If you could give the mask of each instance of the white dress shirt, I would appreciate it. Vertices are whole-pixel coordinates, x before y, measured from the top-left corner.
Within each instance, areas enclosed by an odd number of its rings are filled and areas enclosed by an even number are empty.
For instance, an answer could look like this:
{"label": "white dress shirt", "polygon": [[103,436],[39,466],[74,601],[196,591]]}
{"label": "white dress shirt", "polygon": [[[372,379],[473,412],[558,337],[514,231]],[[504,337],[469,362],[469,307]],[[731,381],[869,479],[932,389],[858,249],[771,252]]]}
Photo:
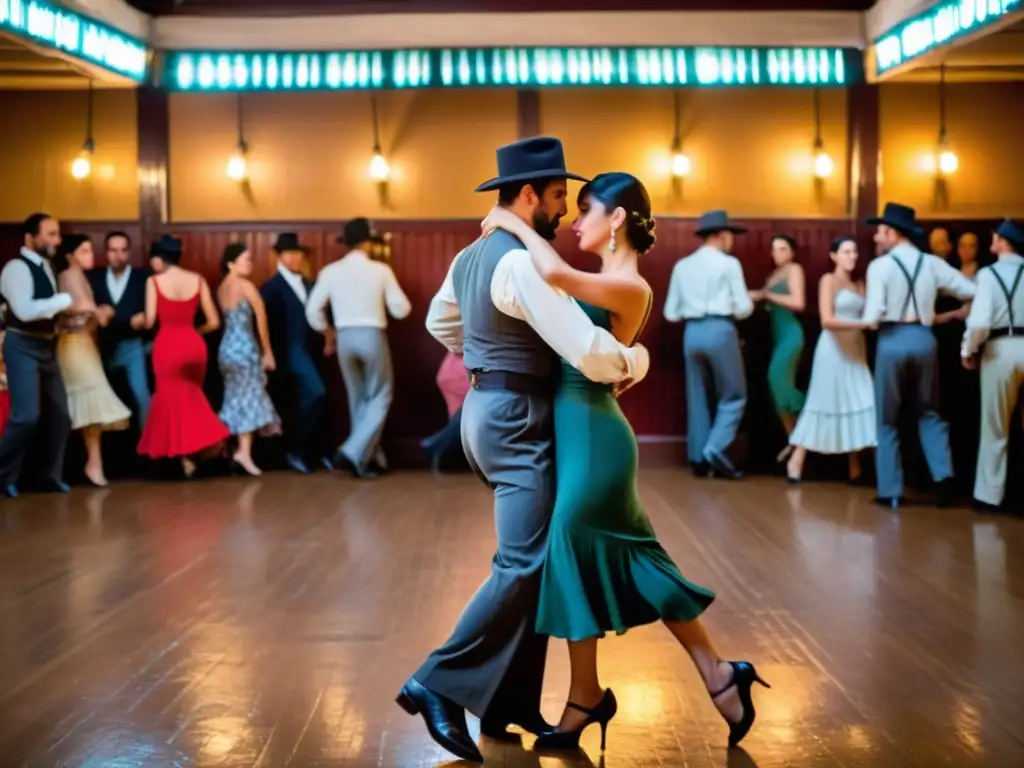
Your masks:
{"label": "white dress shirt", "polygon": [[[499,311],[511,317],[528,323],[551,349],[590,380],[603,383],[616,383],[629,379],[639,382],[646,376],[649,366],[649,356],[643,347],[628,347],[622,344],[610,333],[594,324],[575,300],[546,283],[537,271],[528,252],[522,249],[514,249],[500,259],[492,276],[490,292],[492,302]],[[426,321],[427,331],[454,354],[463,354],[463,338],[462,319],[453,284],[453,272],[462,252],[453,261],[439,291],[431,302]]]}
{"label": "white dress shirt", "polygon": [[292,272],[279,263],[278,265],[278,272],[290,286],[303,305],[307,304],[308,296],[303,277],[300,273]]}
{"label": "white dress shirt", "polygon": [[117,304],[122,298],[127,286],[131,272],[131,266],[127,265],[118,276],[111,267],[107,269],[106,282],[113,304]]}
{"label": "white dress shirt", "polygon": [[705,245],[689,256],[679,260],[673,268],[664,309],[664,317],[670,322],[714,316],[723,316],[744,319],[753,313],[753,304],[749,296],[741,265],[738,259],[711,246]]}
{"label": "white dress shirt", "polygon": [[[34,283],[31,270],[25,263],[18,259],[12,259],[4,267],[0,275],[0,292],[6,300],[10,311],[23,322],[29,322],[51,318],[71,306],[73,300],[69,294],[57,292],[52,297],[41,299],[33,299]],[[42,266],[55,290],[57,291],[57,284],[48,261],[29,249],[23,247],[20,254],[33,263]]]}
{"label": "white dress shirt", "polygon": [[[950,294],[962,300],[971,299],[975,293],[975,284],[938,256],[923,253],[907,241],[898,245],[887,254],[872,261],[867,270],[866,302],[863,318],[867,323],[888,322],[917,322],[930,327],[935,319],[935,300],[939,293]],[[896,259],[913,278],[919,259],[923,259],[914,287],[914,296],[907,302],[910,286]],[[906,313],[902,312],[906,303]]]}
{"label": "white dress shirt", "polygon": [[395,319],[404,319],[411,312],[411,305],[389,265],[370,259],[363,251],[353,250],[341,259],[325,267],[319,274],[306,307],[307,321],[316,331],[323,332],[327,326],[324,308],[329,299],[335,328],[339,329],[350,327],[366,327],[386,329],[388,313]]}
{"label": "white dress shirt", "polygon": [[1011,308],[1012,312],[1012,324],[1016,327],[1024,326],[1024,279],[1013,294],[1012,305],[1008,305],[1006,295],[993,271],[998,273],[1008,291],[1013,291],[1018,272],[1024,264],[1024,255],[1008,254],[1000,257],[998,261],[990,267],[979,270],[976,276],[976,293],[968,316],[961,351],[961,357],[971,357],[979,351],[994,329],[1011,327]]}

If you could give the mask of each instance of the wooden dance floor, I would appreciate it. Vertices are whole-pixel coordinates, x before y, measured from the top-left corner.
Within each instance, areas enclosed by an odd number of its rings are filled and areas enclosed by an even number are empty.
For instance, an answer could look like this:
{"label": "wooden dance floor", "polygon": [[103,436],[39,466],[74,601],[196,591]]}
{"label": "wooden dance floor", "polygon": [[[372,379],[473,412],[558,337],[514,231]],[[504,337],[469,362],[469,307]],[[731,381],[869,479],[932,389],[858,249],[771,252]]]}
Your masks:
{"label": "wooden dance floor", "polygon": [[[261,479],[118,485],[103,491],[76,489],[70,497],[26,496],[0,506],[0,765],[101,768],[144,766],[374,766],[408,768],[446,764],[450,758],[392,700],[403,680],[446,633],[488,569],[494,541],[488,494],[471,476],[403,473],[363,484],[337,475],[302,477],[274,472]],[[642,472],[642,496],[664,544],[690,578],[719,592],[706,620],[725,657],[753,660],[773,688],[754,692],[760,717],[742,751],[727,752],[727,733],[686,656],[661,626],[644,627],[602,644],[603,682],[615,690],[621,707],[609,730],[606,766],[775,766],[1024,766],[1024,520],[980,517],[965,510],[907,509],[898,517],[870,506],[871,489],[809,484],[795,489],[767,477],[735,483],[692,479],[684,470],[651,470]],[[488,766],[601,765],[596,728],[584,738],[585,755],[575,758],[540,757],[524,747],[482,743]],[[556,720],[568,685],[565,645],[551,645],[543,711]]]}

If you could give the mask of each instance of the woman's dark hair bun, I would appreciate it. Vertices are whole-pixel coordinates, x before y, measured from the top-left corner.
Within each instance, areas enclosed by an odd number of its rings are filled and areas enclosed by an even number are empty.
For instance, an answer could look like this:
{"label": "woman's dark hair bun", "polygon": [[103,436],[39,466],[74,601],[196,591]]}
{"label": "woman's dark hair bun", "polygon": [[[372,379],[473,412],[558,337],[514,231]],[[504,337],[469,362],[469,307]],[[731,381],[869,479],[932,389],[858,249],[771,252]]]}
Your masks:
{"label": "woman's dark hair bun", "polygon": [[642,182],[633,175],[622,172],[601,173],[585,186],[581,193],[599,202],[610,212],[619,207],[623,208],[627,215],[624,227],[626,236],[631,246],[641,255],[649,251],[656,244],[656,222],[652,214],[650,197]]}
{"label": "woman's dark hair bun", "polygon": [[221,275],[227,275],[229,271],[229,265],[238,259],[244,253],[248,250],[246,244],[241,242],[234,242],[227,245],[223,251],[220,265]]}

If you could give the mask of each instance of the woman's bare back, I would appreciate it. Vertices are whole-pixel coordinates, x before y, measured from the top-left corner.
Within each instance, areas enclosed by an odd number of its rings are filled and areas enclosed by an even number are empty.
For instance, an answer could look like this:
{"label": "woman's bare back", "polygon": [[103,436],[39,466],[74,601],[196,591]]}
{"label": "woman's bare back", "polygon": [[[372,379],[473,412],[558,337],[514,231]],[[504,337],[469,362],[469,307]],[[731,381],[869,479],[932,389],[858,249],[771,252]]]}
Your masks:
{"label": "woman's bare back", "polygon": [[153,279],[160,292],[165,298],[177,301],[189,300],[197,295],[201,287],[201,277],[197,273],[178,267],[171,267],[161,274],[153,277]]}
{"label": "woman's bare back", "polygon": [[626,308],[620,306],[618,312],[611,312],[612,333],[620,343],[627,345],[634,344],[644,329],[649,317],[653,303],[653,291],[645,280],[637,275],[636,281],[637,289],[635,297]]}

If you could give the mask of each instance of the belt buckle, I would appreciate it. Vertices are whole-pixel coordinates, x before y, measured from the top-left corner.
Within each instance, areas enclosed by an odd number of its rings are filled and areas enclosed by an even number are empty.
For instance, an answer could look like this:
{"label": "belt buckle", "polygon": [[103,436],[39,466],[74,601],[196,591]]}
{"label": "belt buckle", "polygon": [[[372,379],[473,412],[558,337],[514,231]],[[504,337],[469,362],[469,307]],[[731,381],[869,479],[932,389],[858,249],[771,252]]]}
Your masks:
{"label": "belt buckle", "polygon": [[474,389],[478,389],[478,372],[474,371],[470,371],[469,375],[469,379],[470,387]]}

